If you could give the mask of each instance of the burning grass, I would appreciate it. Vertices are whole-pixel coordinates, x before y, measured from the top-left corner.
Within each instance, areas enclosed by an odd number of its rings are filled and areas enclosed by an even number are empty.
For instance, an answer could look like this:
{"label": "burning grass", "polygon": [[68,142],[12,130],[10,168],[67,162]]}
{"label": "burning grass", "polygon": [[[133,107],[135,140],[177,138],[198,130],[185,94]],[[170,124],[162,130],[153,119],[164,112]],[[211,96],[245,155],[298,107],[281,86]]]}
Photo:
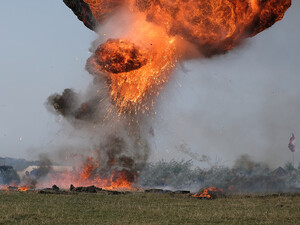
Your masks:
{"label": "burning grass", "polygon": [[243,223],[252,224],[296,224],[299,220],[300,214],[299,210],[300,204],[300,196],[291,194],[279,195],[242,195],[228,196],[225,198],[220,198],[210,201],[193,198],[188,195],[161,194],[147,193],[133,193],[124,195],[96,194],[87,194],[83,193],[68,195],[44,195],[31,192],[0,192],[0,199],[1,203],[0,214],[0,224],[123,224],[202,224],[209,223],[232,224],[239,224]]}

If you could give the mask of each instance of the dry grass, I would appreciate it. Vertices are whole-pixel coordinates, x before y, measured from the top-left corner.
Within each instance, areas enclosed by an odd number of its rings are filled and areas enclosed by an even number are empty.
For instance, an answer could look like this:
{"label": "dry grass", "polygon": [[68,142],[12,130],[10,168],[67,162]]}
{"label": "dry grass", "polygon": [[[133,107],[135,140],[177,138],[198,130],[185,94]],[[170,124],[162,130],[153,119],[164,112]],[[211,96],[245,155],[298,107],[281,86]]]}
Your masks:
{"label": "dry grass", "polygon": [[138,193],[123,195],[91,194],[63,195],[10,192],[0,192],[0,224],[115,224],[182,224],[300,224],[300,195],[266,196],[247,196],[243,195],[217,199],[213,200],[201,200],[181,195]]}

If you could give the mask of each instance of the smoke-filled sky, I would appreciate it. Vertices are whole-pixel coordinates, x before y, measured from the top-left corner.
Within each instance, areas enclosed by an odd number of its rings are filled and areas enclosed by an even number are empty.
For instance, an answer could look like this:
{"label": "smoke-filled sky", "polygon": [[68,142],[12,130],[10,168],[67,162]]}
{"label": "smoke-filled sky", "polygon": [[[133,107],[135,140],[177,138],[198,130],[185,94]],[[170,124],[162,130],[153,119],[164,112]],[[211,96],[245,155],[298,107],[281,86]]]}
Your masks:
{"label": "smoke-filled sky", "polygon": [[[300,33],[300,2],[294,0],[292,6],[287,12],[284,18],[269,29],[248,40],[244,44],[225,55],[186,62],[178,68],[157,102],[156,109],[157,114],[153,119],[154,136],[150,140],[152,148],[152,160],[163,158],[190,159],[190,157],[178,151],[178,146],[184,143],[191,153],[209,155],[213,161],[217,158],[229,165],[241,154],[248,154],[258,161],[263,161],[275,166],[280,165],[291,159],[291,154],[287,148],[288,140],[292,132],[295,132],[296,140],[300,139],[300,59],[300,46],[298,42]],[[86,28],[61,1],[32,1],[6,1],[1,4],[0,22],[1,26],[0,59],[0,142],[1,156],[32,158],[40,152],[50,151],[60,131],[59,118],[48,112],[45,106],[46,98],[55,92],[59,93],[66,87],[84,91],[93,78],[84,69],[87,58],[92,54],[88,52],[91,42],[96,38],[96,34]],[[295,157],[297,163],[300,159],[300,150],[296,150]]]}

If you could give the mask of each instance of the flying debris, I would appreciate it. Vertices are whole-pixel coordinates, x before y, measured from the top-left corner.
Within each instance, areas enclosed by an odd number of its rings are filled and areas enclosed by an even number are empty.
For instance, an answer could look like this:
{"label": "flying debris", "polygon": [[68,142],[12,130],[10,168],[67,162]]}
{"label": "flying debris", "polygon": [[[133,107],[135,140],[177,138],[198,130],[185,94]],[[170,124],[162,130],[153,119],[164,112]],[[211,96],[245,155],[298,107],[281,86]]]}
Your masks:
{"label": "flying debris", "polygon": [[119,39],[109,39],[104,43],[99,46],[95,53],[96,61],[99,66],[99,70],[110,73],[116,73],[129,72],[133,70],[139,69],[147,63],[147,54],[139,49],[136,45],[125,40]]}
{"label": "flying debris", "polygon": [[85,26],[92,30],[95,30],[98,24],[98,23],[93,16],[92,12],[90,9],[89,5],[82,0],[63,0],[64,3],[70,8],[71,8],[74,13],[78,18],[80,20],[85,24]]}
{"label": "flying debris", "polygon": [[289,140],[288,148],[289,148],[291,152],[295,152],[296,148],[295,141],[294,143],[295,139],[294,133],[292,133],[292,135]]}
{"label": "flying debris", "polygon": [[150,135],[154,137],[155,135],[153,127],[152,126],[148,129],[150,130],[148,131]]}

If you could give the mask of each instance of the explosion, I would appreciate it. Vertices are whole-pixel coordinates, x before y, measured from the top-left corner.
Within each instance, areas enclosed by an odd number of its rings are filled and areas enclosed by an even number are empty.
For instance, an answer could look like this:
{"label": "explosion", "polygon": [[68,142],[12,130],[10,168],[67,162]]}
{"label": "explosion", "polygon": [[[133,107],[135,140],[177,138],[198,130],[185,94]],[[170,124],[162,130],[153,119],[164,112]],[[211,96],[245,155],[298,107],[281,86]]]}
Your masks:
{"label": "explosion", "polygon": [[[73,129],[70,136],[75,132],[82,130],[80,136],[84,136],[89,142],[88,146],[82,147],[83,154],[78,159],[68,158],[75,166],[72,170],[61,173],[49,173],[43,181],[38,183],[37,187],[49,186],[55,184],[65,188],[71,184],[78,185],[95,185],[108,189],[132,189],[137,180],[140,171],[144,166],[149,154],[149,146],[147,140],[147,135],[142,127],[147,128],[143,115],[153,108],[155,99],[160,93],[178,63],[186,59],[202,57],[210,57],[216,54],[223,54],[237,46],[246,38],[251,37],[268,28],[278,21],[282,19],[286,11],[291,5],[291,0],[143,0],[64,0],[64,2],[89,29],[93,30],[99,34],[99,40],[94,42],[93,53],[87,61],[86,68],[89,73],[93,75],[94,81],[85,95],[77,94],[70,89],[66,89],[62,95],[56,94],[49,97],[48,101],[56,113],[62,116],[72,125]],[[128,17],[127,26],[113,25],[122,22],[118,15],[125,11]],[[101,33],[102,26],[110,26],[110,30],[114,35]],[[93,148],[93,153],[88,152]],[[76,164],[76,160],[81,161]]]}
{"label": "explosion", "polygon": [[[120,112],[129,112],[141,109],[149,109],[149,105],[145,104],[150,96],[159,94],[159,87],[168,80],[169,76],[177,61],[186,57],[182,51],[183,46],[182,40],[192,43],[198,49],[200,53],[206,56],[223,53],[235,47],[244,39],[255,35],[271,26],[276,22],[282,19],[286,11],[291,5],[291,0],[278,1],[274,0],[196,0],[117,0],[113,1],[105,0],[63,0],[90,29],[96,30],[97,26],[101,26],[109,16],[115,13],[121,8],[127,8],[131,14],[137,15],[137,21],[132,25],[136,28],[129,31],[129,40],[122,37],[118,40],[107,40],[106,44],[101,44],[88,64],[93,67],[92,73],[100,76],[104,73],[108,81],[112,100]],[[139,40],[148,37],[148,44]],[[78,5],[84,5],[84,10],[79,8]],[[153,44],[160,39],[159,44]],[[138,39],[131,35],[137,35]],[[86,20],[92,18],[90,22]]]}

